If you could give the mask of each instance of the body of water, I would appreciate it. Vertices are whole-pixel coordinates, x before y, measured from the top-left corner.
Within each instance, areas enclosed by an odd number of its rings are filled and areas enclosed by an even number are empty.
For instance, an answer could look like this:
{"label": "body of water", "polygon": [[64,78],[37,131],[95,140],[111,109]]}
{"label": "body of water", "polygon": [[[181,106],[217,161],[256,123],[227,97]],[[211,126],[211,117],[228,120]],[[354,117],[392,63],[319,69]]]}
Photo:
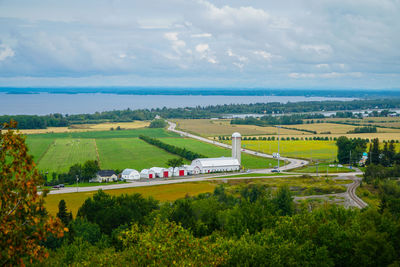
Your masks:
{"label": "body of water", "polygon": [[305,97],[303,96],[225,96],[173,95],[123,95],[96,93],[92,94],[88,93],[82,94],[51,94],[47,93],[33,94],[12,94],[0,93],[0,115],[17,115],[21,114],[32,115],[43,115],[52,113],[73,114],[92,113],[104,111],[129,109],[147,109],[169,107],[167,108],[188,107],[229,104],[240,104],[259,103],[278,102],[282,103],[308,101],[340,100],[345,101],[354,99],[352,98]]}

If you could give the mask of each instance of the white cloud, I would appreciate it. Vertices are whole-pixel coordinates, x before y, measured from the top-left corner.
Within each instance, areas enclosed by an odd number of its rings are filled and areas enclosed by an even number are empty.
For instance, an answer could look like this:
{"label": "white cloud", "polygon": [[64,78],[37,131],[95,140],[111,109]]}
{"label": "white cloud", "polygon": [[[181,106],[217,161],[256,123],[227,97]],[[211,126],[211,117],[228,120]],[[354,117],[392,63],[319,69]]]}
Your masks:
{"label": "white cloud", "polygon": [[4,45],[0,45],[0,61],[2,61],[9,57],[13,57],[15,53],[14,52],[10,47]]}
{"label": "white cloud", "polygon": [[191,37],[194,38],[211,38],[212,36],[212,34],[208,33],[204,33],[200,34],[192,34]]}
{"label": "white cloud", "polygon": [[328,79],[337,78],[348,77],[355,78],[359,78],[363,76],[361,72],[340,73],[336,72],[331,72],[329,73],[317,73],[319,74],[313,73],[290,73],[288,76],[291,78],[297,79],[302,78],[321,78]]}
{"label": "white cloud", "polygon": [[196,45],[196,47],[195,48],[198,53],[203,53],[209,50],[209,45],[205,43],[206,44],[200,44]]}
{"label": "white cloud", "polygon": [[183,51],[186,46],[186,42],[178,38],[178,33],[176,32],[168,32],[164,34],[164,36],[167,40],[171,41],[173,50],[178,54],[182,54],[182,49]]}
{"label": "white cloud", "polygon": [[262,50],[256,50],[258,51],[254,51],[253,53],[258,56],[260,56],[266,60],[268,60],[268,61],[272,59],[272,54]]}

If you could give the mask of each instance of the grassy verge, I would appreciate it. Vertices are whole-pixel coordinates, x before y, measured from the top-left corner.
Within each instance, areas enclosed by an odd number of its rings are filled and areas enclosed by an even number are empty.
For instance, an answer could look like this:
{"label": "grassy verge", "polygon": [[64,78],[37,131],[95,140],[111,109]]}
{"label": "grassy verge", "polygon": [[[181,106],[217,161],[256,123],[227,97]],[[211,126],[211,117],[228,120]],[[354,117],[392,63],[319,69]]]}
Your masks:
{"label": "grassy verge", "polygon": [[[322,175],[326,174],[328,169],[328,174],[331,173],[343,173],[352,172],[356,171],[354,169],[350,169],[346,167],[329,167],[329,165],[327,165],[319,164],[318,167],[318,173]],[[290,170],[290,172],[305,173],[316,173],[317,169],[317,168],[314,164],[314,166],[308,166],[310,165],[301,168]]]}
{"label": "grassy verge", "polygon": [[378,189],[375,188],[371,185],[363,183],[363,184],[356,189],[356,195],[362,199],[364,201],[370,206],[374,208],[378,208],[380,201],[378,194]]}
{"label": "grassy verge", "polygon": [[246,174],[234,175],[227,176],[215,177],[211,179],[218,178],[232,178],[249,177],[263,177],[280,176],[293,176],[297,174],[278,173],[267,173],[269,174],[254,173],[252,174],[250,173]]}
{"label": "grassy verge", "polygon": [[327,194],[342,193],[346,191],[347,187],[342,185],[342,181],[336,181],[333,179],[329,179],[318,177],[280,177],[282,178],[258,179],[250,179],[226,180],[229,189],[233,194],[239,194],[242,189],[244,185],[253,184],[259,184],[266,185],[272,188],[277,188],[285,185],[288,186],[295,196],[301,196],[318,195]]}

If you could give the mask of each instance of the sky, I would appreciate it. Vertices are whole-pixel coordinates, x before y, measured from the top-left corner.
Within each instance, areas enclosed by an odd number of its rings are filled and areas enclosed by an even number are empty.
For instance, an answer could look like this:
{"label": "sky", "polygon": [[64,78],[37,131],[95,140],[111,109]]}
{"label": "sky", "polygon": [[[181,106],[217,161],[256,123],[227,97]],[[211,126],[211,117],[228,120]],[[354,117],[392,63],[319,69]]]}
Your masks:
{"label": "sky", "polygon": [[144,1],[128,0],[71,0],[67,1],[47,0],[0,0],[0,86],[32,87],[43,86],[134,86],[264,88],[289,88],[350,89],[354,88],[377,89],[400,89],[400,0],[286,0],[276,1],[258,0],[248,1],[230,0],[148,0]]}

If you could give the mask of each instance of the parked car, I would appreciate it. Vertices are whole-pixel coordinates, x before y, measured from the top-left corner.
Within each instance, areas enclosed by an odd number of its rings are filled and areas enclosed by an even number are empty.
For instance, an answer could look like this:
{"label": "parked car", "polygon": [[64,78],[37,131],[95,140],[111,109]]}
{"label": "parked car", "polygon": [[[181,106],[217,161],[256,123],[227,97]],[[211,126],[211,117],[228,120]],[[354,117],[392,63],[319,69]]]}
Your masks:
{"label": "parked car", "polygon": [[51,188],[55,189],[59,189],[61,187],[58,185],[56,185]]}

